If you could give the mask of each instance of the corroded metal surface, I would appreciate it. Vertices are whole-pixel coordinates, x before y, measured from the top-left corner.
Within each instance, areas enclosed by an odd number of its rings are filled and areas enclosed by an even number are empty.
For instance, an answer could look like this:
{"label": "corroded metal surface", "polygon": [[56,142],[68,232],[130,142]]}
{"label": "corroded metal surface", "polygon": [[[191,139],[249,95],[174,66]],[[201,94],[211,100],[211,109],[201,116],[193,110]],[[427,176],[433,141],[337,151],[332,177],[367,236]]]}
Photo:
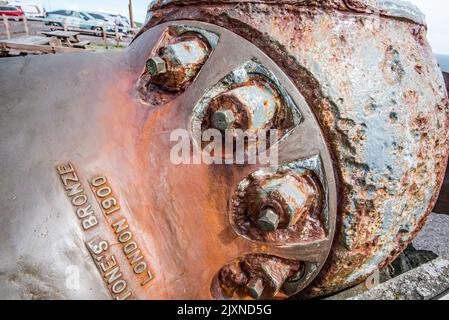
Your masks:
{"label": "corroded metal surface", "polygon": [[[1,265],[1,297],[38,298],[103,298],[109,296],[115,299],[203,299],[244,297],[285,298],[304,288],[316,277],[323,266],[331,247],[335,229],[337,208],[335,174],[329,150],[312,111],[285,73],[258,48],[230,31],[210,24],[186,21],[158,25],[142,35],[126,51],[110,55],[103,54],[39,57],[0,61],[1,73],[11,76],[0,84],[2,96],[0,125],[2,170],[0,209],[3,232],[0,239],[8,246],[0,252]],[[253,173],[267,168],[267,164],[228,165],[176,164],[170,158],[172,146],[171,133],[180,128],[192,133],[202,130],[204,111],[215,96],[227,91],[253,77],[269,82],[276,94],[277,107],[283,106],[277,116],[287,120],[281,138],[273,142],[279,149],[279,163],[289,170],[304,174],[311,170],[321,186],[319,221],[323,226],[320,239],[279,243],[253,240],[238,232],[231,223],[232,198],[241,182]],[[171,30],[207,30],[221,39],[199,73],[179,92],[174,93],[156,89],[148,76],[147,63],[164,41]],[[227,275],[219,271],[236,260],[245,274]],[[73,284],[71,270],[77,270],[81,279],[78,290],[66,286]],[[225,290],[235,284],[242,286],[236,290]],[[215,37],[203,37],[210,45]],[[34,88],[24,93],[23,86]]]}
{"label": "corroded metal surface", "polygon": [[[1,77],[1,166],[0,203],[2,232],[0,283],[1,298],[53,298],[176,299],[285,298],[300,292],[304,298],[329,293],[359,282],[396,257],[417,234],[435,203],[447,163],[448,148],[449,106],[442,77],[425,37],[426,27],[418,10],[400,1],[350,0],[310,1],[221,1],[166,1],[153,3],[147,24],[128,49],[117,54],[92,54],[0,60],[0,75],[9,74],[8,81]],[[243,165],[177,164],[169,159],[173,145],[169,134],[180,128],[192,134],[191,146],[205,152],[200,135],[214,126],[220,129],[229,128],[280,129],[280,135],[269,146],[279,148],[279,165],[253,164]],[[224,102],[233,115],[216,120]],[[170,87],[161,79],[173,69]],[[181,43],[187,44],[178,50],[165,50]],[[73,271],[78,271],[79,281],[73,284]],[[253,91],[264,92],[263,102]],[[178,55],[196,59],[176,59]]]}
{"label": "corroded metal surface", "polygon": [[183,89],[189,81],[191,81],[196,75],[201,67],[206,61],[210,53],[210,49],[208,45],[198,37],[194,36],[185,36],[179,39],[178,39],[164,47],[160,48],[160,59],[165,62],[164,70],[158,70],[158,72],[152,72],[152,83],[156,84],[162,88],[171,91],[179,91]]}
{"label": "corroded metal surface", "polygon": [[[433,211],[442,214],[449,214],[449,164],[448,166],[440,194],[438,201]],[[445,61],[441,60],[440,63],[441,68],[442,66],[444,80],[445,80],[447,92],[449,93],[449,65],[448,67],[449,60],[447,56],[441,58]]]}
{"label": "corroded metal surface", "polygon": [[[319,159],[315,157],[314,159],[309,159],[292,163],[276,168],[264,168],[253,173],[239,184],[237,191],[234,197],[231,220],[238,233],[248,238],[266,243],[275,243],[281,245],[288,245],[321,241],[326,238],[326,232],[330,227],[328,223],[329,219],[326,204],[327,185],[321,170],[321,165]],[[268,207],[279,216],[278,228],[269,233],[257,227],[258,214]]]}
{"label": "corroded metal surface", "polygon": [[[248,1],[215,1],[185,2],[180,7],[176,1],[158,2],[151,9],[144,31],[162,22],[182,19],[197,20],[213,23],[229,29],[254,43],[276,61],[292,79],[314,111],[333,151],[340,182],[338,231],[336,240],[325,270],[305,294],[309,296],[333,291],[361,281],[376,269],[392,261],[420,230],[435,203],[446,167],[448,143],[448,103],[442,76],[426,40],[426,28],[419,10],[401,1],[334,1]],[[374,4],[379,10],[368,10]]]}
{"label": "corroded metal surface", "polygon": [[[210,113],[212,114],[217,111],[224,110],[231,110],[239,119],[232,124],[238,124],[238,127],[245,131],[249,130],[255,132],[262,129],[271,127],[276,111],[280,109],[279,104],[279,95],[267,84],[255,81],[253,84],[246,84],[224,93],[214,98],[209,107]],[[225,129],[231,129],[231,125]]]}
{"label": "corroded metal surface", "polygon": [[[212,126],[214,114],[221,108],[226,107],[236,114],[236,122],[241,128],[256,131],[261,129],[276,128],[281,132],[278,140],[273,142],[279,148],[279,162],[285,166],[284,170],[297,170],[305,175],[306,170],[314,171],[323,188],[315,191],[323,192],[318,196],[316,212],[310,213],[303,220],[317,219],[322,226],[320,237],[312,238],[304,237],[310,228],[310,224],[305,223],[296,230],[296,234],[305,238],[298,240],[284,232],[283,242],[267,241],[252,238],[236,229],[232,215],[234,195],[240,182],[254,172],[262,169],[262,165],[230,165],[223,173],[218,166],[212,166],[207,170],[209,178],[199,175],[192,175],[194,181],[203,181],[211,188],[211,183],[224,174],[229,180],[219,188],[224,188],[222,192],[209,193],[210,201],[215,203],[216,213],[221,221],[217,227],[228,231],[216,233],[209,228],[203,238],[217,254],[214,260],[209,260],[207,272],[203,271],[203,277],[196,285],[202,287],[201,297],[229,298],[236,298],[227,287],[233,285],[222,283],[219,271],[228,264],[237,261],[254,261],[255,265],[244,270],[245,275],[239,274],[234,277],[238,279],[238,286],[248,289],[235,289],[239,298],[249,294],[250,285],[252,294],[256,295],[253,289],[262,290],[262,297],[276,299],[290,296],[304,288],[317,276],[325,261],[331,246],[335,228],[336,210],[336,188],[333,169],[329,152],[318,125],[309,107],[297,90],[275,64],[253,45],[227,30],[211,25],[198,24],[196,28],[201,28],[219,36],[219,40],[213,52],[196,79],[187,87],[179,105],[175,102],[174,106],[182,107],[190,121],[179,120],[180,128],[187,127],[191,132],[198,147],[206,149],[197,138],[203,132]],[[255,278],[249,270],[262,268],[257,265],[258,259],[251,259],[263,255],[269,266],[280,259],[295,265],[303,265],[304,269],[300,278],[294,268],[283,273],[282,278],[265,271],[263,278],[263,290],[257,280],[261,275]],[[140,48],[143,44],[147,46],[152,30],[137,39],[133,44],[134,48]],[[229,103],[214,103],[225,95],[232,95]],[[138,50],[131,52],[131,58],[144,59]],[[176,21],[178,25],[196,25],[196,22]],[[239,118],[243,114],[253,120],[242,123]],[[195,216],[198,210],[193,206],[185,209]],[[182,197],[197,197],[184,189]],[[193,271],[198,264],[197,259],[188,269]],[[159,107],[155,110],[170,108],[170,103]],[[252,91],[262,89],[262,98]],[[171,201],[177,202],[181,194],[177,194]],[[253,125],[260,119],[269,119],[260,121],[260,125]],[[215,281],[209,281],[210,271]],[[210,205],[204,205],[202,210],[207,207],[212,212]],[[176,183],[184,180],[177,176]],[[182,170],[178,167],[176,171],[178,175]],[[226,239],[226,235],[232,236],[232,240]],[[300,142],[296,146],[292,141]],[[185,171],[190,172],[188,165]],[[276,286],[269,285],[274,281]],[[297,224],[301,224],[298,218]]]}
{"label": "corroded metal surface", "polygon": [[[299,261],[283,259],[260,254],[258,255],[248,255],[236,260],[225,266],[220,271],[217,280],[223,289],[221,292],[213,288],[214,298],[219,299],[225,299],[229,297],[236,299],[243,299],[248,296],[259,299],[271,299],[279,294],[280,291],[288,292],[288,289],[283,291],[283,287],[294,281],[298,274],[302,275],[303,264]],[[297,287],[293,292],[297,292]],[[287,297],[284,292],[283,297]]]}
{"label": "corroded metal surface", "polygon": [[[217,111],[230,110],[235,120],[228,129],[228,134],[235,138],[243,134],[257,135],[272,128],[277,129],[277,141],[268,141],[269,144],[284,141],[287,134],[302,123],[304,124],[300,109],[296,105],[275,74],[259,63],[251,60],[251,53],[246,49],[244,54],[248,60],[244,61],[207,90],[200,100],[196,102],[191,123],[191,127],[194,138],[200,146],[200,137],[204,131],[215,127],[213,118]],[[249,139],[247,157],[251,156],[258,139]],[[234,63],[225,58],[221,66],[225,68]],[[306,144],[313,145],[313,139]],[[308,158],[312,154],[303,154]],[[230,156],[225,154],[224,159]],[[226,54],[226,48],[222,46]]]}
{"label": "corroded metal surface", "polygon": [[234,4],[243,3],[266,4],[279,5],[320,6],[338,9],[348,9],[360,13],[376,13],[390,17],[408,19],[419,24],[425,24],[424,14],[416,7],[409,2],[398,0],[311,0],[225,0],[155,0],[151,0],[150,2],[147,20],[152,18],[153,11],[171,5],[184,5],[188,4],[192,5],[199,4],[224,4],[229,3]]}

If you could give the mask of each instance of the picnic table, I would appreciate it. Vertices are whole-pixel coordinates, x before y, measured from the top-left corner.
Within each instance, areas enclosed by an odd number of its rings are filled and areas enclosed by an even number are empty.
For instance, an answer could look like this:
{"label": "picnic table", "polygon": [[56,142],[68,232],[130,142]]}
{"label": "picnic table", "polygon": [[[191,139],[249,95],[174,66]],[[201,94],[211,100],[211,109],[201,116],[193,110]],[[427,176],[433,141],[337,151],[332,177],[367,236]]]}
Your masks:
{"label": "picnic table", "polygon": [[86,40],[82,41],[79,39],[79,32],[69,31],[64,31],[59,30],[55,31],[48,31],[40,32],[44,35],[48,37],[58,39],[56,40],[60,41],[63,46],[71,47],[84,48],[89,44],[90,44],[90,41]]}
{"label": "picnic table", "polygon": [[60,53],[80,51],[82,47],[79,47],[79,45],[83,45],[83,42],[77,43],[71,47],[63,46],[62,47],[61,40],[55,37],[41,36],[25,36],[6,40],[0,40],[0,56],[9,56],[10,54],[33,53],[37,53],[41,54],[46,53]]}

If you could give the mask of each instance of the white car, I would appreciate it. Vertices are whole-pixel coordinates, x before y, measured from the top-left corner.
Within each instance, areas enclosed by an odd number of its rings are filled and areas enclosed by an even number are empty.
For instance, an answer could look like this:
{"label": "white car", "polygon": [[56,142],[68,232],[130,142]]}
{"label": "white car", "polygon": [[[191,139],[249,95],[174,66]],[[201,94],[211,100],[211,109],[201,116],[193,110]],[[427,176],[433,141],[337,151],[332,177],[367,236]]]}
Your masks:
{"label": "white car", "polygon": [[32,3],[28,3],[16,1],[13,1],[8,4],[19,8],[24,12],[25,16],[29,17],[38,18],[43,18],[45,17],[45,13],[44,9],[37,5]]}
{"label": "white car", "polygon": [[45,20],[44,19],[46,25],[55,26],[66,26],[69,28],[76,28],[80,29],[93,30],[98,32],[97,35],[101,35],[103,26],[106,26],[106,31],[111,32],[114,30],[115,24],[107,22],[103,20],[98,20],[88,14],[89,13],[70,10],[55,10],[57,11],[47,12],[47,16]]}
{"label": "white car", "polygon": [[119,26],[119,32],[126,34],[130,33],[131,31],[131,27],[129,22],[127,18],[123,16],[116,14],[104,13],[99,13],[103,16],[109,21]]}
{"label": "white car", "polygon": [[[107,25],[108,31],[114,32],[115,30],[115,22],[110,19],[108,15],[98,12],[88,11],[84,11],[82,12],[97,20],[98,21],[103,21],[103,23]],[[119,32],[122,32],[121,28],[119,26]]]}

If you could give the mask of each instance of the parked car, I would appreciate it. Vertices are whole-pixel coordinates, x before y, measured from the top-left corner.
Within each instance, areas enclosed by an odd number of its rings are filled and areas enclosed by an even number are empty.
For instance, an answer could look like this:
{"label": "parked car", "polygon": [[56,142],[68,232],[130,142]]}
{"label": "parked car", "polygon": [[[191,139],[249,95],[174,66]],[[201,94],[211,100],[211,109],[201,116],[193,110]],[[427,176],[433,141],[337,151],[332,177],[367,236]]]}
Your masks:
{"label": "parked car", "polygon": [[115,30],[115,24],[107,20],[103,19],[99,19],[91,15],[90,13],[82,11],[82,12],[79,13],[82,14],[88,17],[89,17],[90,21],[95,21],[104,26],[108,29],[106,30],[112,32]]}
{"label": "parked car", "polygon": [[[0,6],[0,16],[6,16],[17,17],[22,17],[25,15],[23,11],[19,8],[12,6]],[[21,18],[17,18],[19,19]]]}
{"label": "parked car", "polygon": [[102,28],[105,24],[107,31],[113,31],[115,26],[111,23],[107,23],[103,20],[98,20],[88,14],[84,12],[75,11],[71,10],[58,10],[56,11],[48,12],[46,15],[45,24],[52,26],[64,26],[64,22],[68,28],[75,28],[89,30],[93,30],[98,31],[98,35],[102,32]]}
{"label": "parked car", "polygon": [[126,34],[131,32],[131,26],[129,20],[125,17],[121,15],[117,14],[102,13],[110,21],[119,26],[119,31]]}
{"label": "parked car", "polygon": [[116,23],[117,19],[116,19],[110,15],[105,13],[95,12],[85,12],[88,14],[98,20],[106,21],[108,24],[112,24],[114,27],[114,32],[115,30],[115,25],[119,26],[118,27],[118,32],[126,34],[130,32],[130,28],[125,24],[127,23]]}
{"label": "parked car", "polygon": [[9,2],[9,4],[18,8],[22,10],[27,17],[40,18],[44,18],[45,14],[44,9],[39,6],[35,4],[29,3],[20,2],[16,1],[17,2]]}

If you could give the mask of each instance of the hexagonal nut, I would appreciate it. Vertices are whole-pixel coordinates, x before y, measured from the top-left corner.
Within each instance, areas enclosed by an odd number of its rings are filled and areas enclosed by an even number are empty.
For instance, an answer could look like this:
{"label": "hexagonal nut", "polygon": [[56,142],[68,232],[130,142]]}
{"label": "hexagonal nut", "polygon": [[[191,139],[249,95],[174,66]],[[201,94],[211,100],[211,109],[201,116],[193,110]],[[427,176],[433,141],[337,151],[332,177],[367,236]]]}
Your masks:
{"label": "hexagonal nut", "polygon": [[272,232],[276,231],[279,225],[280,219],[278,214],[271,209],[267,209],[263,210],[259,217],[257,221],[257,225],[259,229],[265,232]]}
{"label": "hexagonal nut", "polygon": [[185,68],[191,68],[196,69],[206,61],[210,53],[208,47],[204,41],[196,37],[189,40],[185,40],[173,43],[166,46],[163,50],[161,56],[166,59],[174,65]]}
{"label": "hexagonal nut", "polygon": [[281,101],[279,96],[275,90],[268,84],[263,81],[256,81],[252,84],[244,85],[225,92],[212,99],[210,106],[211,110],[232,110],[239,121],[239,127],[244,131],[248,130],[255,133],[261,130],[269,128],[273,124],[277,110],[281,110]]}
{"label": "hexagonal nut", "polygon": [[158,57],[151,57],[147,62],[147,69],[150,75],[153,76],[154,76],[168,72],[167,71],[167,67],[166,63],[162,58]]}
{"label": "hexagonal nut", "polygon": [[213,127],[219,130],[224,131],[230,129],[234,123],[235,123],[236,119],[233,112],[230,110],[220,110],[215,112],[212,116],[212,123]]}
{"label": "hexagonal nut", "polygon": [[[154,71],[154,73],[162,76],[153,77],[152,82],[164,89],[173,92],[178,92],[184,90],[191,80],[193,80],[198,73],[202,66],[206,61],[210,54],[208,45],[202,40],[198,38],[187,40],[182,40],[182,38],[175,41],[175,42],[159,49],[159,56],[166,64],[166,71],[160,70]],[[153,61],[148,61],[152,64],[153,64]]]}

